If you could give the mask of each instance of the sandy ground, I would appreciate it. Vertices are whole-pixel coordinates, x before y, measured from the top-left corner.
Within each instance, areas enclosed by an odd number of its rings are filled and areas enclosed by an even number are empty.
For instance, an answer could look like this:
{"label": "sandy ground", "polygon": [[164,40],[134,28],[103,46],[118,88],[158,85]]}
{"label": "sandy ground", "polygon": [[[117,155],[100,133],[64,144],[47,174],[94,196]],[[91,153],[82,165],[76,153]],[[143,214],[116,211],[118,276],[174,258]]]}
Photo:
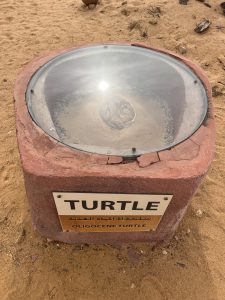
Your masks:
{"label": "sandy ground", "polygon": [[[187,6],[181,5],[176,1],[127,0],[127,4],[120,0],[102,0],[101,4],[94,10],[85,9],[78,0],[0,0],[0,121],[0,178],[1,202],[0,217],[0,299],[74,299],[78,300],[95,299],[154,299],[184,299],[225,300],[225,171],[225,121],[225,17],[219,7],[220,1],[209,0],[212,7],[207,7],[202,3],[195,0],[190,0]],[[192,202],[187,214],[181,224],[176,237],[168,246],[155,249],[148,245],[124,245],[120,247],[88,245],[68,245],[54,242],[49,243],[32,229],[16,142],[12,91],[17,74],[25,64],[35,57],[51,50],[75,46],[80,44],[101,41],[120,41],[143,42],[178,52],[186,52],[185,55],[203,67],[213,86],[217,131],[217,139],[215,159],[210,172]],[[204,17],[209,18],[213,24],[207,33],[201,35],[194,32],[195,24]],[[160,7],[161,13],[152,13],[151,5]],[[195,212],[200,208],[203,216],[198,217]]]}

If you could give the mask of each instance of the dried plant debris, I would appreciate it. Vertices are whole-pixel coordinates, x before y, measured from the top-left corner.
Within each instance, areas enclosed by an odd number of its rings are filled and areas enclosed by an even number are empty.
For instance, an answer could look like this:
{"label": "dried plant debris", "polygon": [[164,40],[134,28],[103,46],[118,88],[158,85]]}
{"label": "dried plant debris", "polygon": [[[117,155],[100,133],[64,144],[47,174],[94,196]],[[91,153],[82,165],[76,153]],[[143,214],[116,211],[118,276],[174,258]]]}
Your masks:
{"label": "dried plant debris", "polygon": [[153,17],[157,17],[160,18],[160,16],[162,13],[161,8],[158,6],[150,6],[147,10],[149,14],[153,16]]}
{"label": "dried plant debris", "polygon": [[131,32],[133,29],[141,29],[140,21],[131,21],[128,26],[128,28]]}
{"label": "dried plant debris", "polygon": [[203,18],[205,19],[203,19],[197,24],[195,29],[193,30],[196,32],[200,34],[201,34],[207,31],[209,28],[211,24],[211,22],[207,19]]}
{"label": "dried plant debris", "polygon": [[148,31],[145,27],[145,29],[140,30],[140,33],[141,37],[146,38],[148,37]]}
{"label": "dried plant debris", "polygon": [[189,0],[179,0],[179,4],[183,5],[187,5],[187,4]]}
{"label": "dried plant debris", "polygon": [[148,37],[148,32],[147,28],[143,28],[142,24],[141,26],[141,21],[131,21],[128,26],[128,29],[131,31],[135,29],[135,30],[139,30],[140,34],[141,37],[146,38]]}

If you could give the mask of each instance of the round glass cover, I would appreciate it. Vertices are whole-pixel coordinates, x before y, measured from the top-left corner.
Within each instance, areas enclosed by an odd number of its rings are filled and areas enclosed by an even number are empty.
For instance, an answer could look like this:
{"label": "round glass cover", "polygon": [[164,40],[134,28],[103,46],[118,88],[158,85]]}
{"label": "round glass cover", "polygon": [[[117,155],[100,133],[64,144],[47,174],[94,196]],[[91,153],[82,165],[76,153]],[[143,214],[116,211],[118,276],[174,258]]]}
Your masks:
{"label": "round glass cover", "polygon": [[141,47],[125,45],[101,45],[81,48],[69,51],[54,58],[38,69],[29,82],[26,94],[27,105],[32,118],[47,134],[64,144],[73,148],[94,153],[123,156],[128,157],[137,156],[142,154],[169,148],[185,140],[198,129],[206,116],[208,101],[205,89],[201,81],[190,68],[180,61],[168,55]]}

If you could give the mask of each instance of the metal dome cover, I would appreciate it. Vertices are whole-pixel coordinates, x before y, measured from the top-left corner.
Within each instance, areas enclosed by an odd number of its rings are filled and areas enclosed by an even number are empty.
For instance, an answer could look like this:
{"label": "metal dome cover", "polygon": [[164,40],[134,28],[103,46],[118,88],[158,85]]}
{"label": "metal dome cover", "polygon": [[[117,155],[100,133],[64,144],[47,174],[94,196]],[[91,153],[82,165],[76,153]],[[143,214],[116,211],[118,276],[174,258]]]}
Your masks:
{"label": "metal dome cover", "polygon": [[26,99],[29,112],[34,122],[49,135],[65,145],[76,149],[95,153],[128,157],[170,148],[183,141],[193,134],[201,125],[207,113],[208,101],[205,89],[201,81],[193,71],[184,63],[169,55],[145,48],[131,45],[99,45],[85,47],[68,51],[53,58],[37,70],[32,77],[27,88]]}

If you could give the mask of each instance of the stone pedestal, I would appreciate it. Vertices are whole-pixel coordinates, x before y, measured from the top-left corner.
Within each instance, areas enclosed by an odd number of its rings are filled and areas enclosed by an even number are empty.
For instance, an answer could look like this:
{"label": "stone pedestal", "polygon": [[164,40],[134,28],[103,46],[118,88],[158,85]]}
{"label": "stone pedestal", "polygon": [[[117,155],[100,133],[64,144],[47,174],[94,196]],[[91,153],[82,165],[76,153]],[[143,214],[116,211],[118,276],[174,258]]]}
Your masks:
{"label": "stone pedestal", "polygon": [[[214,121],[212,106],[211,88],[207,79],[201,70],[187,59],[163,50],[150,48],[170,55],[180,60],[191,68],[202,81],[206,89],[209,102],[208,114],[200,128],[185,141],[168,150],[143,155],[134,160],[125,160],[121,157],[92,154],[71,149],[61,144],[42,131],[32,120],[28,111],[25,99],[27,85],[32,75],[38,68],[57,55],[67,51],[55,52],[31,62],[20,74],[16,83],[14,93],[18,144],[22,163],[28,200],[30,205],[33,222],[40,234],[48,238],[69,243],[104,243],[127,242],[154,242],[167,241],[172,237],[188,206],[190,201],[208,169],[213,158],[215,134]],[[107,193],[148,194],[169,194],[173,197],[156,231],[144,232],[62,232],[52,192],[62,192]]]}

